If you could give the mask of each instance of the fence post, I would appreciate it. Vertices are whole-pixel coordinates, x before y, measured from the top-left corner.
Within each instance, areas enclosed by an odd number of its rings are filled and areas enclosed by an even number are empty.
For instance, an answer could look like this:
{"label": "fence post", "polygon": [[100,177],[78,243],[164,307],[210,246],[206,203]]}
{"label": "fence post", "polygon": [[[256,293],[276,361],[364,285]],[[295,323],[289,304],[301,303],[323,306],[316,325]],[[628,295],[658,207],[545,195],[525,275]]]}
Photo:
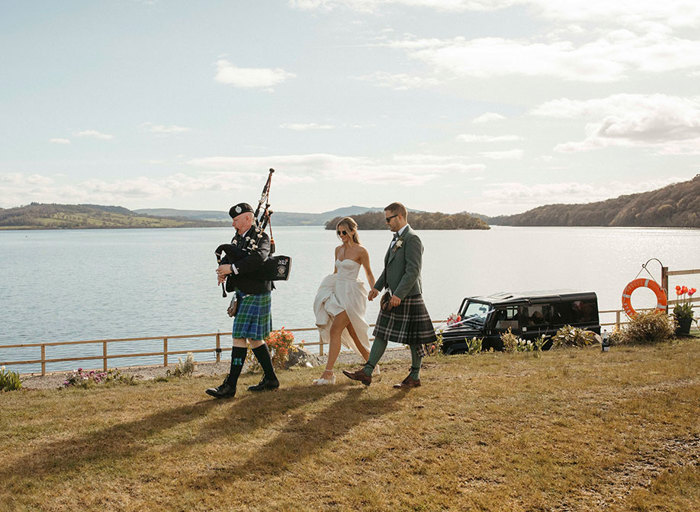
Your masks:
{"label": "fence post", "polygon": [[164,336],[163,341],[163,345],[164,363],[164,367],[168,367],[168,338]]}
{"label": "fence post", "polygon": [[[661,276],[662,283],[662,287],[665,293],[666,293],[667,299],[670,298],[669,296],[668,283],[668,267],[666,267],[662,266],[662,278]],[[668,300],[667,301],[666,308],[666,314],[668,314]]]}
{"label": "fence post", "polygon": [[41,343],[41,375],[45,377],[46,371],[46,363],[45,358],[46,360],[46,354],[45,345]]}
{"label": "fence post", "polygon": [[319,337],[319,355],[322,356],[324,355],[324,351],[323,346],[324,348],[323,339],[320,335]]}
{"label": "fence post", "polygon": [[108,367],[108,362],[107,358],[108,348],[106,339],[103,342],[103,371],[107,373]]}
{"label": "fence post", "polygon": [[220,333],[216,333],[216,361],[218,364],[221,360],[221,354],[220,337]]}
{"label": "fence post", "polygon": [[618,310],[616,312],[616,329],[620,329],[621,312],[622,311]]}

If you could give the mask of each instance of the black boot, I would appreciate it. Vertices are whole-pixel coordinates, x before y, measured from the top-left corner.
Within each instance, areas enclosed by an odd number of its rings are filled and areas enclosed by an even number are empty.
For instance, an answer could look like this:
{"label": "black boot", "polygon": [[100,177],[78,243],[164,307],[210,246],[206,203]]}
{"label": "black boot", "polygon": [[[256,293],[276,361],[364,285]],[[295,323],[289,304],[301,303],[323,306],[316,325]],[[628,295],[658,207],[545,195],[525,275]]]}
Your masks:
{"label": "black boot", "polygon": [[257,385],[251,386],[247,390],[257,392],[259,391],[272,390],[279,388],[279,382],[274,371],[271,359],[267,345],[265,344],[252,350],[264,371],[264,377]]}
{"label": "black boot", "polygon": [[231,365],[229,374],[222,384],[216,388],[210,388],[205,391],[207,394],[216,398],[231,398],[235,396],[237,383],[238,378],[244,365],[247,353],[247,347],[233,347]]}
{"label": "black boot", "polygon": [[257,392],[261,391],[274,390],[279,388],[279,382],[276,378],[272,379],[268,379],[267,377],[263,377],[261,381],[256,385],[248,387],[249,391]]}
{"label": "black boot", "polygon": [[208,395],[212,396],[217,399],[222,398],[234,398],[236,391],[236,386],[229,383],[228,376],[221,385],[215,388],[209,388],[205,391]]}

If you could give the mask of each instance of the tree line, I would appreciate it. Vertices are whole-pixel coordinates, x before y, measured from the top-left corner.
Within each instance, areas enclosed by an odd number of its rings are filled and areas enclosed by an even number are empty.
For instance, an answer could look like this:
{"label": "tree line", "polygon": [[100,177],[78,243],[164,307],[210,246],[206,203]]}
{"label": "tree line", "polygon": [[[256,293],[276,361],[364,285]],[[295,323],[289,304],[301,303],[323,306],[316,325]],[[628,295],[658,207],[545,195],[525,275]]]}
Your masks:
{"label": "tree line", "polygon": [[[466,213],[449,214],[438,212],[409,212],[408,219],[409,223],[413,229],[422,230],[451,230],[474,229],[486,230],[490,229],[489,225],[484,221]],[[384,212],[367,212],[367,213],[356,215],[349,215],[357,222],[359,230],[370,230],[387,229]],[[334,230],[337,224],[343,217],[339,216],[327,221],[325,225],[325,229]]]}
{"label": "tree line", "polygon": [[494,225],[527,226],[594,226],[629,227],[679,227],[700,228],[700,174],[690,181],[670,185],[654,191],[623,196],[603,201],[585,204],[554,204],[542,206],[516,215],[493,217],[488,220]]}

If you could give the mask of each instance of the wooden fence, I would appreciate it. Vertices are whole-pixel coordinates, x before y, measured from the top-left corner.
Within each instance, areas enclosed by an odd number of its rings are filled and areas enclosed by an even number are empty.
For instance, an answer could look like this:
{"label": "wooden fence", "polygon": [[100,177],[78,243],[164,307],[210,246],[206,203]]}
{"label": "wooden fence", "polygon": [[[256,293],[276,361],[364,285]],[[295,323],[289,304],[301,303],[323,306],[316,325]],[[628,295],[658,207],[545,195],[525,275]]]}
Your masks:
{"label": "wooden fence", "polygon": [[[169,363],[169,356],[175,356],[190,353],[214,353],[216,362],[221,362],[221,336],[230,337],[232,332],[212,333],[147,337],[58,342],[53,342],[33,344],[20,344],[0,346],[0,350],[15,348],[35,348],[40,350],[40,355],[38,359],[20,361],[0,361],[0,366],[9,365],[20,365],[41,364],[41,375],[47,375],[46,367],[47,363],[102,360],[102,371],[107,371],[109,367],[109,360],[124,358],[159,356],[163,357],[163,366],[167,367]],[[47,347],[54,347],[72,345],[86,345],[89,344],[102,345],[102,355],[58,358],[47,358]],[[110,353],[108,349],[109,345],[125,342],[148,341],[162,340],[162,351],[154,352],[119,354]],[[182,350],[173,351],[169,350],[169,341],[177,339],[190,339],[192,338],[214,338],[215,346],[211,348]],[[601,317],[601,327],[619,327],[627,323],[622,316],[623,310],[619,309],[599,311],[600,315],[614,315],[614,321],[603,322]],[[700,269],[669,271],[667,267],[662,267],[662,287],[668,291],[668,276],[700,274]],[[322,340],[318,342],[303,343],[305,347],[312,346],[319,346],[319,354],[324,355],[324,344]],[[292,333],[301,332],[316,331],[316,328],[288,329]],[[700,297],[688,299],[694,308],[700,307]],[[679,303],[679,300],[668,300],[669,306]],[[433,323],[444,323],[444,319]]]}

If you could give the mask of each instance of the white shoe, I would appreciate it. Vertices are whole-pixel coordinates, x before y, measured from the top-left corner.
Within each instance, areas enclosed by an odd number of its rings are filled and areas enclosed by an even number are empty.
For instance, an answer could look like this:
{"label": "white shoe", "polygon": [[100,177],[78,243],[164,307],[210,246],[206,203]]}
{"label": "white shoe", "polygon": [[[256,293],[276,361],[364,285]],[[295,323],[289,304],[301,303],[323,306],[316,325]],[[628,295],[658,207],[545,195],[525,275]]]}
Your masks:
{"label": "white shoe", "polygon": [[333,374],[330,379],[326,379],[322,378],[314,379],[312,383],[314,385],[332,385],[336,383],[335,375]]}
{"label": "white shoe", "polygon": [[381,381],[381,377],[382,378],[380,369],[379,365],[376,365],[372,373],[372,379],[377,382]]}

